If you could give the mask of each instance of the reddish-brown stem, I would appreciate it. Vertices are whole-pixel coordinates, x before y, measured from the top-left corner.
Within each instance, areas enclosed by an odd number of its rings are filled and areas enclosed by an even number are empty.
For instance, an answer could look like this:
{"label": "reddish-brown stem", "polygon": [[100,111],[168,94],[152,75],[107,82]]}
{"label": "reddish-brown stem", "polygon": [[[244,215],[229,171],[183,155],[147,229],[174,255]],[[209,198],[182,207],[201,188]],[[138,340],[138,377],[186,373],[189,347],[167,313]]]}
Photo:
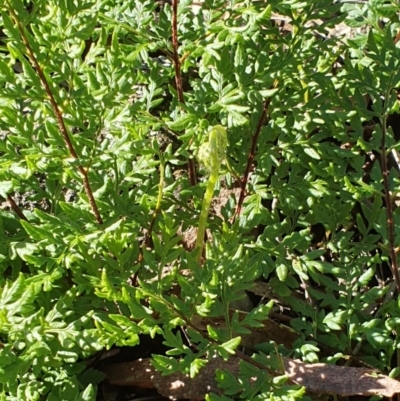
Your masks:
{"label": "reddish-brown stem", "polygon": [[181,67],[178,51],[179,44],[178,39],[178,31],[177,27],[178,13],[178,0],[173,0],[172,5],[172,37],[173,53],[173,57],[175,72],[175,80],[179,103],[184,103],[183,87],[182,83],[181,70],[180,65]]}
{"label": "reddish-brown stem", "polygon": [[[178,97],[178,101],[182,104],[184,104],[184,96],[182,79],[181,70],[181,62],[179,56],[178,50],[179,46],[178,37],[178,4],[179,0],[172,0],[172,34],[173,56],[173,61],[175,72],[175,80]],[[191,185],[195,185],[197,181],[196,176],[195,168],[193,159],[188,159],[188,172],[189,178]]]}
{"label": "reddish-brown stem", "polygon": [[400,278],[396,252],[394,223],[392,201],[390,195],[387,160],[386,143],[386,133],[387,131],[386,126],[387,124],[386,113],[382,121],[381,153],[381,167],[383,179],[384,193],[386,208],[387,225],[388,233],[389,247],[389,251],[391,262],[391,268],[397,288],[397,289],[400,294]]}
{"label": "reddish-brown stem", "polygon": [[234,219],[236,219],[240,214],[244,199],[245,199],[247,182],[252,168],[257,146],[258,141],[261,130],[266,120],[268,115],[268,111],[271,100],[270,96],[264,103],[263,109],[260,117],[254,134],[252,140],[251,149],[248,158],[246,167],[245,172],[241,181],[241,188],[239,197],[237,205],[235,212]]}
{"label": "reddish-brown stem", "polygon": [[395,38],[394,39],[394,44],[398,44],[397,43],[400,39],[400,30],[399,30]]}
{"label": "reddish-brown stem", "polygon": [[[54,113],[56,117],[58,126],[67,148],[72,158],[78,159],[78,156],[73,145],[68,133],[61,111],[58,106],[49,84],[39,63],[31,47],[24,29],[16,14],[10,5],[9,7],[9,11],[18,27],[23,42],[27,51],[27,54],[37,73],[48,97]],[[83,185],[97,223],[102,224],[103,222],[93,195],[88,177],[88,171],[80,163],[77,168],[83,177]]]}
{"label": "reddish-brown stem", "polygon": [[21,218],[19,219],[27,220],[27,219],[20,208],[15,202],[11,196],[9,195],[7,195],[7,200],[10,205],[10,206],[15,213]]}

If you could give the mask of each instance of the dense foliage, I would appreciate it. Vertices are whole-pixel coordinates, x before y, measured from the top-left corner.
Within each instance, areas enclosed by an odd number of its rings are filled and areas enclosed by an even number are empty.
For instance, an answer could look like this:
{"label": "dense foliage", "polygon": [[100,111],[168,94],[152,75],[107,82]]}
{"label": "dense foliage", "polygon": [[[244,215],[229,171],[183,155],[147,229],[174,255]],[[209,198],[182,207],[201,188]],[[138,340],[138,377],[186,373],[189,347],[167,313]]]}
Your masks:
{"label": "dense foliage", "polygon": [[[245,399],[295,399],[304,397],[304,389],[253,368],[251,360],[271,368],[278,353],[311,362],[341,363],[352,354],[383,372],[396,376],[400,306],[396,296],[400,283],[396,260],[400,221],[396,200],[399,182],[396,138],[397,88],[400,82],[399,5],[394,1],[341,2],[300,0],[207,0],[195,7],[188,1],[159,4],[152,0],[4,0],[0,6],[0,192],[3,202],[0,212],[0,391],[2,400],[94,400],[101,373],[87,368],[86,359],[101,350],[139,343],[139,336],[161,334],[170,350],[164,355],[154,355],[154,366],[164,372],[185,371],[193,377],[212,356],[244,355],[240,348],[241,336],[262,325],[275,306],[264,298],[252,299],[254,307],[243,320],[235,310],[256,281],[267,284],[299,337],[292,350],[267,340],[257,345],[241,365],[240,377],[217,375],[226,392],[225,401],[238,394]],[[189,237],[198,224],[209,173],[196,159],[197,152],[217,124],[227,129],[228,146],[210,210],[205,254]],[[225,325],[201,327],[196,323],[203,318],[222,318]],[[331,32],[344,24],[352,30],[351,38]],[[276,16],[290,22],[289,28],[281,27]],[[256,375],[253,386],[241,385]]]}

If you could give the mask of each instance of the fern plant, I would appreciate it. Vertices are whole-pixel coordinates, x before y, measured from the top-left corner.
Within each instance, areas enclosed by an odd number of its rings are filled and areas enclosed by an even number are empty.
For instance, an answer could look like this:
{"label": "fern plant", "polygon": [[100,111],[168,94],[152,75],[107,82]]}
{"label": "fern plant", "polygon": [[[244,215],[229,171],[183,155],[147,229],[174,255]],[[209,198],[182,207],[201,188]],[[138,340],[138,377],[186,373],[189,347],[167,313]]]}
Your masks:
{"label": "fern plant", "polygon": [[[103,374],[88,367],[87,359],[102,349],[139,345],[141,336],[160,334],[169,350],[163,355],[153,355],[153,365],[163,373],[183,372],[193,377],[215,356],[228,360],[233,354],[241,360],[238,377],[217,371],[216,379],[225,395],[209,394],[207,399],[305,399],[305,389],[288,381],[279,369],[281,354],[311,362],[344,363],[351,355],[395,377],[399,306],[395,295],[399,288],[397,257],[399,220],[395,197],[398,191],[397,130],[399,67],[399,5],[381,0],[343,4],[322,0],[252,2],[239,0],[207,0],[195,11],[190,1],[159,5],[150,0],[126,1],[6,0],[0,6],[0,195],[3,202],[0,213],[0,393],[3,400],[95,400]],[[290,349],[269,339],[242,349],[246,335],[265,324],[272,311],[296,332],[297,340]],[[253,296],[251,310],[236,312],[237,304],[260,282],[268,287],[283,310],[292,310],[283,318],[265,298]],[[333,29],[344,24],[349,28],[368,27],[350,39],[332,36]],[[199,228],[194,251],[188,243],[189,227]],[[206,224],[212,235],[205,247],[203,242]],[[278,18],[291,23],[284,28],[277,23]],[[207,169],[198,168],[196,154]]]}

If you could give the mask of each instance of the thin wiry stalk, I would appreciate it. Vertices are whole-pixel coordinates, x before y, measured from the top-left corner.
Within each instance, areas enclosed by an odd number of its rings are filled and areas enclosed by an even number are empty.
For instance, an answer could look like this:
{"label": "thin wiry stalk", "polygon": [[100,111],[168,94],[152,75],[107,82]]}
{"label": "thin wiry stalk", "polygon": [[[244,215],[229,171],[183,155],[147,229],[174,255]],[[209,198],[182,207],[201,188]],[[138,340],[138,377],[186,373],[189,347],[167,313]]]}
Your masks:
{"label": "thin wiry stalk", "polygon": [[395,233],[393,211],[392,200],[391,200],[389,184],[389,173],[387,163],[386,135],[387,133],[387,118],[386,107],[389,100],[391,89],[390,85],[388,85],[388,90],[386,91],[384,104],[385,110],[381,120],[381,127],[382,131],[381,142],[381,168],[383,180],[384,194],[386,206],[387,227],[388,231],[389,249],[391,264],[391,268],[396,284],[397,290],[400,294],[400,280],[399,269],[397,261],[395,238]]}
{"label": "thin wiry stalk", "polygon": [[[28,40],[28,38],[22,25],[17,15],[10,4],[8,2],[8,9],[17,26],[26,49],[28,57],[35,69],[45,90],[57,120],[57,123],[65,144],[72,158],[77,159],[79,158],[72,143],[61,112],[58,106],[49,84]],[[88,170],[79,164],[77,167],[83,178],[83,185],[97,223],[102,224],[103,222],[94,197],[88,177]]]}
{"label": "thin wiry stalk", "polygon": [[145,246],[149,246],[150,238],[151,240],[152,231],[154,227],[157,217],[161,210],[161,205],[162,201],[164,184],[165,168],[164,162],[161,156],[160,162],[160,166],[159,170],[160,174],[157,202],[152,216],[152,219],[145,237],[146,237],[145,241],[144,242]]}
{"label": "thin wiry stalk", "polygon": [[[173,61],[175,72],[175,80],[178,97],[179,102],[184,105],[184,96],[182,79],[181,70],[181,62],[179,56],[178,50],[179,46],[178,37],[178,4],[179,0],[172,0],[172,34],[173,56]],[[195,168],[193,159],[188,159],[188,172],[189,178],[191,185],[195,185],[197,181],[196,176]]]}
{"label": "thin wiry stalk", "polygon": [[15,213],[23,220],[27,220],[27,219],[20,208],[15,202],[13,198],[9,195],[7,195],[7,200],[10,205],[10,206]]}
{"label": "thin wiry stalk", "polygon": [[[242,206],[246,195],[246,188],[249,176],[253,165],[254,159],[256,152],[258,141],[262,128],[266,121],[268,117],[269,108],[271,101],[271,97],[268,97],[264,103],[263,109],[261,114],[254,134],[252,140],[251,149],[248,158],[246,167],[245,172],[241,181],[241,188],[238,201],[235,212],[234,216],[234,220],[240,215]],[[275,89],[277,85],[277,81],[275,81],[271,89]]]}

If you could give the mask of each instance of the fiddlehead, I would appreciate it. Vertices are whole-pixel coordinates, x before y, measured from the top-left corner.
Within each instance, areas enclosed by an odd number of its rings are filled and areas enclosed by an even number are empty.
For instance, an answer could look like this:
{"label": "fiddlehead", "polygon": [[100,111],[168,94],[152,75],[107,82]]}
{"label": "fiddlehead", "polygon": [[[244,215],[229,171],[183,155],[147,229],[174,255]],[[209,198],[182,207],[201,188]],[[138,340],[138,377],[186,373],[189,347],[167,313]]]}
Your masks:
{"label": "fiddlehead", "polygon": [[225,128],[219,125],[217,125],[210,130],[208,142],[203,143],[199,148],[198,157],[199,162],[207,169],[210,174],[203,202],[199,221],[196,245],[196,249],[198,252],[198,260],[200,264],[202,251],[204,243],[204,237],[207,224],[207,220],[210,206],[215,186],[218,179],[221,163],[226,159],[227,141],[227,133]]}

